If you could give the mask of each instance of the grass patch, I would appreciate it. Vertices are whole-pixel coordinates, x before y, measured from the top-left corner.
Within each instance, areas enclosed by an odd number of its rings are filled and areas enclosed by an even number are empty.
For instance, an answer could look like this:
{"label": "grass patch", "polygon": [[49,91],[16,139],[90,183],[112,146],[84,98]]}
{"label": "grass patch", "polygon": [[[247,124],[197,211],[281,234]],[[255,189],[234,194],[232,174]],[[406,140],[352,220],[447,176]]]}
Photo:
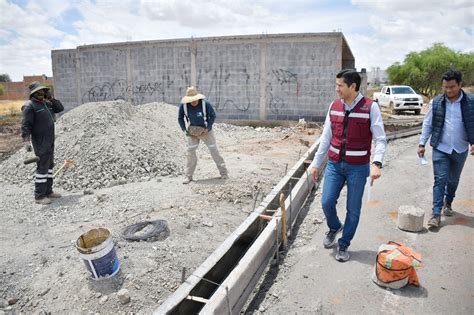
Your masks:
{"label": "grass patch", "polygon": [[0,126],[13,125],[21,122],[21,108],[25,102],[24,100],[19,101],[15,101],[4,100],[0,101]]}
{"label": "grass patch", "polygon": [[0,101],[0,116],[4,116],[20,114],[21,116],[21,108],[24,104],[27,101],[23,100],[17,101],[18,100],[13,101],[7,100],[4,100]]}

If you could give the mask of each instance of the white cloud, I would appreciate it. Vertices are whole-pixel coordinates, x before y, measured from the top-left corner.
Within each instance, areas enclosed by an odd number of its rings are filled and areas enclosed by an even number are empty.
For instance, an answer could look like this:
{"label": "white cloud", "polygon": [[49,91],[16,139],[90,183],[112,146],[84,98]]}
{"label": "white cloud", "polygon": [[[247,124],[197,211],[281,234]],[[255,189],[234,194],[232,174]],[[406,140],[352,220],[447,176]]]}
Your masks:
{"label": "white cloud", "polygon": [[[70,1],[52,0],[30,0],[24,8],[5,0],[0,0],[0,12],[10,12],[0,20],[0,73],[7,72],[14,80],[20,80],[22,75],[31,73],[51,75],[51,49],[74,48],[78,45],[116,42],[214,36],[270,33],[297,33],[330,32],[334,30],[342,30],[356,59],[356,66],[370,68],[375,65],[384,68],[397,61],[402,61],[408,52],[421,50],[441,41],[451,48],[465,52],[474,50],[473,35],[474,6],[471,0],[432,1],[410,0],[389,1],[385,0],[352,0],[352,5],[328,0],[235,0],[231,1],[219,0],[116,0],[74,0]],[[67,24],[62,14],[71,9],[79,10],[82,19],[73,23],[75,31],[72,35],[57,26]]]}
{"label": "white cloud", "polygon": [[387,67],[397,61],[403,61],[406,54],[412,51],[419,51],[425,49],[438,42],[443,43],[452,49],[466,52],[474,49],[473,35],[474,5],[471,0],[463,0],[443,1],[439,0],[425,1],[404,0],[394,1],[381,0],[377,1],[365,0],[352,0],[353,4],[363,9],[366,14],[368,23],[371,29],[370,34],[349,33],[346,37],[356,56],[356,66],[369,68],[375,66]]}

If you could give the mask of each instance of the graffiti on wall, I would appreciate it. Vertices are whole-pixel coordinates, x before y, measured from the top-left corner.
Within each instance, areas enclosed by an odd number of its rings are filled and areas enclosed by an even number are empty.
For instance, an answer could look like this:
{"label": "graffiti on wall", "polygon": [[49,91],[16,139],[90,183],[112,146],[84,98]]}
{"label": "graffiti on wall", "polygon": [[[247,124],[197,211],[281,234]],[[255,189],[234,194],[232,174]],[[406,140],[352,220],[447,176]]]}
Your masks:
{"label": "graffiti on wall", "polygon": [[298,79],[298,74],[291,71],[279,68],[271,71],[271,75],[266,89],[268,98],[268,106],[270,110],[273,114],[279,114],[285,106],[287,101],[292,100],[295,102],[295,106],[297,107],[300,94],[300,83]]}
{"label": "graffiti on wall", "polygon": [[[198,71],[197,86],[203,86],[202,91],[214,106],[215,110],[221,112],[225,110],[231,113],[236,110],[240,112],[247,112],[253,104],[259,104],[259,78],[257,74],[252,77],[247,68],[235,69],[230,70],[221,63],[217,68],[209,71],[202,70]],[[189,70],[183,69],[179,77],[175,77],[178,83],[173,79],[173,73],[166,73],[162,75],[161,80],[153,81],[139,81],[129,85],[125,79],[120,79],[110,82],[104,82],[88,88],[82,97],[82,103],[118,100],[131,100],[132,104],[137,105],[149,102],[178,102],[180,97],[185,94],[186,87],[191,84]],[[266,90],[267,107],[271,113],[276,115],[283,114],[286,109],[297,108],[300,103],[321,95],[321,91],[318,87],[318,80],[312,67],[309,73],[300,73],[291,69],[278,68],[269,71]]]}
{"label": "graffiti on wall", "polygon": [[82,97],[82,103],[119,100],[131,100],[132,104],[137,105],[149,102],[177,102],[179,97],[184,94],[186,87],[190,85],[190,74],[186,64],[182,64],[182,69],[178,73],[175,71],[168,71],[162,74],[161,79],[145,81],[138,81],[131,83],[124,79],[118,79],[111,82],[102,82],[91,87],[88,87]]}
{"label": "graffiti on wall", "polygon": [[[251,85],[251,77],[246,68],[231,71],[222,64],[220,64],[218,68],[209,72],[199,71],[197,83],[198,86],[205,81],[208,81],[203,78],[210,79],[210,84],[208,90],[204,89],[206,94],[207,98],[211,100],[216,111],[222,111],[227,108],[234,108],[241,112],[247,112],[251,106],[251,98],[252,88],[256,88],[257,84]],[[237,86],[238,91],[234,91]],[[234,96],[230,96],[233,91]],[[237,93],[240,96],[236,96]]]}
{"label": "graffiti on wall", "polygon": [[153,96],[153,101],[161,101],[165,102],[165,89],[162,82],[139,82],[134,85],[128,85],[127,81],[122,79],[112,82],[104,82],[103,84],[94,86],[85,92],[82,97],[82,103],[93,102],[119,100],[128,100],[130,94],[132,104],[136,105],[141,104],[147,99]]}

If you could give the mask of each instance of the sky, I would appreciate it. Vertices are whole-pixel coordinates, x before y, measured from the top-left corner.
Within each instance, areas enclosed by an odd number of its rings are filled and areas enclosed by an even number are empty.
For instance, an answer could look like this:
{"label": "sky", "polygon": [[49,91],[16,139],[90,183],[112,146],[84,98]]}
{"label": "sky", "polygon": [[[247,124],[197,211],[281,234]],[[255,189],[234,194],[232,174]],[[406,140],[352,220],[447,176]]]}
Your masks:
{"label": "sky", "polygon": [[73,49],[81,45],[133,41],[235,35],[293,33],[313,33],[339,31],[343,33],[355,57],[357,69],[366,68],[368,72],[374,67],[385,68],[396,62],[403,62],[406,53],[424,50],[436,43],[443,43],[455,51],[474,52],[474,0],[254,0],[68,0],[0,0],[0,73],[8,73],[13,81],[21,81],[24,75],[52,75],[51,49]]}

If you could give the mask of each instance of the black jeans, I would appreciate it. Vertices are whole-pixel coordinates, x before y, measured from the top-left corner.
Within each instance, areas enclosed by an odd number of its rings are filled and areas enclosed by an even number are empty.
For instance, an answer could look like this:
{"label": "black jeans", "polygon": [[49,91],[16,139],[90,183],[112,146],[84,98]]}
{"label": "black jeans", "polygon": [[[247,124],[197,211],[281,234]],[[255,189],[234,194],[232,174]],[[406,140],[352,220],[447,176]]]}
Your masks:
{"label": "black jeans", "polygon": [[52,193],[53,178],[54,156],[54,135],[44,135],[46,136],[34,137],[32,138],[32,142],[36,156],[38,156],[39,160],[37,163],[37,167],[35,177],[35,199],[41,199]]}

